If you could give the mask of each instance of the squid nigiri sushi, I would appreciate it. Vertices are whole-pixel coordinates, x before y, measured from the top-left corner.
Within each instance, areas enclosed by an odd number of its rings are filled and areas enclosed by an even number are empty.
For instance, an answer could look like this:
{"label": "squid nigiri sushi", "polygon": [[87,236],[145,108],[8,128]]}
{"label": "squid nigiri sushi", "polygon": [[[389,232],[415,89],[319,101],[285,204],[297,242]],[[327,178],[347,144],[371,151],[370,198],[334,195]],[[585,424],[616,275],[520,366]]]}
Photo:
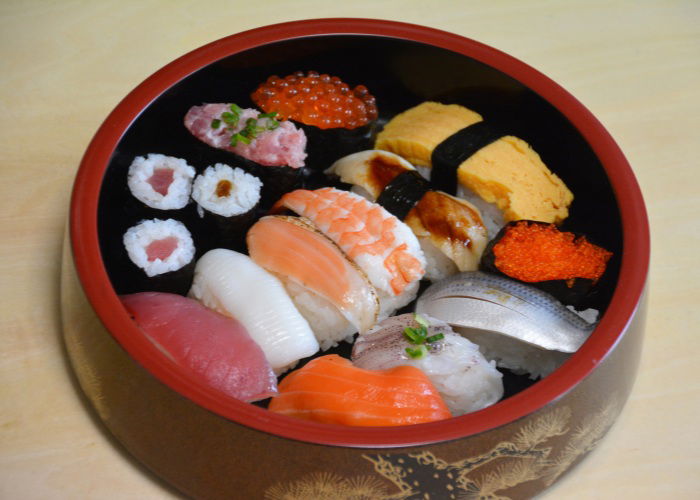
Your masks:
{"label": "squid nigiri sushi", "polygon": [[300,312],[309,322],[323,350],[330,348],[345,339],[351,338],[355,332],[368,330],[375,324],[379,309],[379,302],[375,291],[366,276],[353,262],[348,259],[339,247],[303,218],[280,216],[266,216],[252,226],[247,235],[247,243],[250,256],[256,263],[281,279]]}
{"label": "squid nigiri sushi", "polygon": [[235,318],[244,325],[255,342],[260,346],[276,374],[282,373],[301,359],[313,355],[320,348],[308,323],[295,307],[279,280],[259,266],[246,255],[228,249],[214,249],[206,253],[197,261],[194,280],[189,295],[215,311]]}
{"label": "squid nigiri sushi", "polygon": [[420,369],[410,366],[399,366],[386,370],[367,370],[356,367],[348,360],[336,355],[326,355],[313,360],[300,369],[290,373],[279,383],[279,395],[271,400],[268,410],[294,417],[327,423],[356,426],[391,426],[415,424],[436,421],[452,417],[448,408],[427,376]]}
{"label": "squid nigiri sushi", "polygon": [[426,261],[417,239],[407,226],[380,206],[356,194],[333,188],[322,188],[315,190],[296,190],[283,196],[276,204],[277,210],[285,207],[311,220],[317,228],[336,243],[367,275],[377,291],[380,299],[380,318],[386,317],[415,298],[420,280],[425,274]]}
{"label": "squid nigiri sushi", "polygon": [[248,402],[264,399],[277,393],[277,380],[260,347],[253,341],[244,327],[235,319],[218,314],[192,299],[169,293],[143,292],[120,296],[123,304],[136,323],[150,341],[173,363],[188,370],[192,378],[221,391],[228,396]]}

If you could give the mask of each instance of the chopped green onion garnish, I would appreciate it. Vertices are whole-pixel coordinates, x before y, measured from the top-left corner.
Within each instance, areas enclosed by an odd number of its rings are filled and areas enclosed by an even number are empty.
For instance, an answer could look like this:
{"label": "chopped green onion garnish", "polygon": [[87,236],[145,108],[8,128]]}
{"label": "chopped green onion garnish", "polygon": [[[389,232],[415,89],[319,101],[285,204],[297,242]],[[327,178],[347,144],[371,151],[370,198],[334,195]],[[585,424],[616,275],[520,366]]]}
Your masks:
{"label": "chopped green onion garnish", "polygon": [[243,110],[237,104],[233,103],[230,106],[231,111],[236,114],[239,115]]}
{"label": "chopped green onion garnish", "polygon": [[218,129],[219,128],[221,124],[221,120],[219,119],[213,119],[211,123],[211,128],[216,129]]}
{"label": "chopped green onion garnish", "polygon": [[427,330],[414,328],[410,327],[406,327],[403,332],[405,337],[413,344],[422,344],[425,340],[427,334]]}
{"label": "chopped green onion garnish", "polygon": [[276,110],[272,112],[268,113],[263,113],[258,115],[258,117],[259,119],[264,118],[274,118],[277,114]]}
{"label": "chopped green onion garnish", "polygon": [[444,338],[444,334],[440,333],[437,334],[430,337],[426,338],[426,342],[431,343],[441,340]]}
{"label": "chopped green onion garnish", "polygon": [[405,350],[408,355],[413,359],[420,359],[424,357],[428,352],[428,351],[425,345],[422,344],[415,348],[407,347]]}

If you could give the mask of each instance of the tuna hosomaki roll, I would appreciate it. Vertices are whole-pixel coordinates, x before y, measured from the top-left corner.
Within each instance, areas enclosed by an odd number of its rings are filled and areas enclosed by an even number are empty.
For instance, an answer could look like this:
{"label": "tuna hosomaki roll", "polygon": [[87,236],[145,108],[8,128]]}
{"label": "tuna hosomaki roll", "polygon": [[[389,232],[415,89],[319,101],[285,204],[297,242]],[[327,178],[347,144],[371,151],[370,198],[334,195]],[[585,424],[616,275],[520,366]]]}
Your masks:
{"label": "tuna hosomaki roll", "polygon": [[585,236],[559,230],[554,224],[525,220],[508,223],[489,244],[482,257],[480,269],[502,274],[520,281],[532,284],[552,294],[564,302],[575,303],[590,291],[591,287],[599,281],[605,272],[608,261],[613,253],[590,242]]}
{"label": "tuna hosomaki roll", "polygon": [[124,276],[129,285],[128,290],[146,290],[182,294],[186,294],[193,280],[195,248],[191,234],[184,224],[174,219],[154,219],[142,221],[128,229],[123,236],[123,246],[131,266],[124,269]]}

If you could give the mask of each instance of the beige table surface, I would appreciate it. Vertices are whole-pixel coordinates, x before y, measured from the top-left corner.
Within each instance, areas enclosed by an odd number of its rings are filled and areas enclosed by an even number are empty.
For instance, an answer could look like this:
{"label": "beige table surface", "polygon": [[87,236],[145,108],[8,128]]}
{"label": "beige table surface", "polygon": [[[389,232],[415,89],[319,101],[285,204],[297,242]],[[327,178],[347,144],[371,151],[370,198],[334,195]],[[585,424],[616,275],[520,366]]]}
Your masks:
{"label": "beige table surface", "polygon": [[72,181],[82,154],[100,123],[124,95],[155,70],[186,52],[220,37],[261,25],[304,18],[345,16],[383,18],[422,24],[468,36],[509,53],[549,75],[585,104],[606,126],[626,154],[641,184],[650,216],[653,246],[648,325],[639,377],[621,417],[597,450],[542,498],[700,498],[700,441],[698,437],[700,336],[698,255],[700,251],[699,164],[696,153],[700,127],[700,4],[697,0],[481,1],[357,0],[340,4],[319,0],[241,2],[127,1],[4,1],[0,2],[0,240],[0,334],[0,497],[4,499],[89,498],[177,498],[177,494],[148,474],[113,441],[87,408],[71,378],[62,349],[58,296],[61,243]]}

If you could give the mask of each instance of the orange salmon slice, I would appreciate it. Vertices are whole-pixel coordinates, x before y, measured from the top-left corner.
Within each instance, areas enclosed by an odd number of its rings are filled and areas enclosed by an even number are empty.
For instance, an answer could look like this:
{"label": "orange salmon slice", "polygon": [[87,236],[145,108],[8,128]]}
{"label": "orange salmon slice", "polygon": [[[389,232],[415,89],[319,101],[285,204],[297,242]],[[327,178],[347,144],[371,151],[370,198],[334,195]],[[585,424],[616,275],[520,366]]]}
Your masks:
{"label": "orange salmon slice", "polygon": [[292,372],[279,383],[279,395],[270,400],[269,411],[319,422],[355,426],[393,426],[423,423],[450,418],[451,414],[438,392],[425,374],[418,368],[406,365],[384,370],[367,370],[355,367],[350,361],[337,355],[325,355],[311,361],[302,368]]}
{"label": "orange salmon slice", "polygon": [[271,272],[285,277],[324,298],[336,306],[343,316],[360,331],[366,331],[375,324],[379,310],[379,301],[375,290],[364,273],[352,262],[334,242],[320,232],[309,222],[302,218],[281,216],[268,216],[262,218],[252,226],[247,235],[247,241],[250,257],[260,266]]}

